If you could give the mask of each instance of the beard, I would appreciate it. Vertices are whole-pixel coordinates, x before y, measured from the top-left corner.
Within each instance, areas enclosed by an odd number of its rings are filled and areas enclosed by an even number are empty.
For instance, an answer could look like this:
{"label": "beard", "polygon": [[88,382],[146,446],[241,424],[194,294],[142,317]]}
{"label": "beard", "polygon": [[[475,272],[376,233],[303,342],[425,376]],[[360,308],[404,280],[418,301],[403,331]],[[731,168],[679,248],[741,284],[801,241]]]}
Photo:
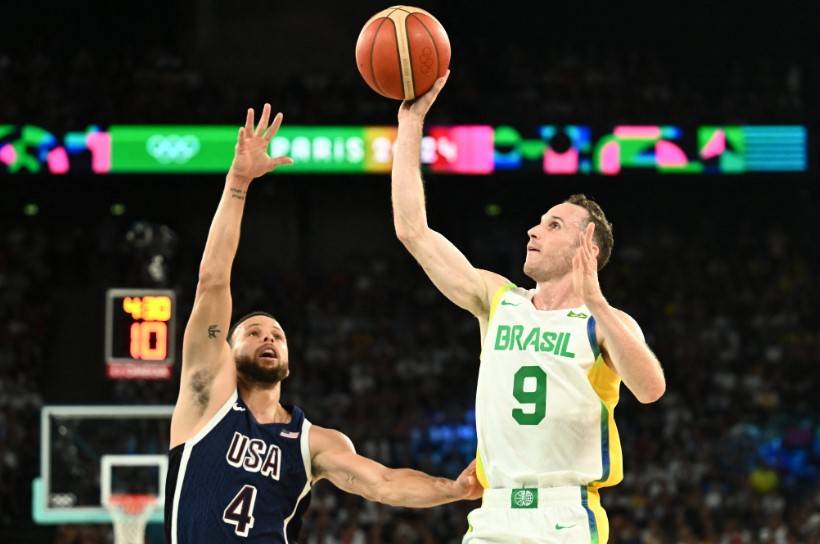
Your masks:
{"label": "beard", "polygon": [[258,386],[264,388],[269,388],[284,380],[289,374],[289,370],[287,361],[280,361],[280,364],[270,367],[263,366],[259,364],[254,356],[241,355],[236,358],[237,371],[239,378],[249,384]]}

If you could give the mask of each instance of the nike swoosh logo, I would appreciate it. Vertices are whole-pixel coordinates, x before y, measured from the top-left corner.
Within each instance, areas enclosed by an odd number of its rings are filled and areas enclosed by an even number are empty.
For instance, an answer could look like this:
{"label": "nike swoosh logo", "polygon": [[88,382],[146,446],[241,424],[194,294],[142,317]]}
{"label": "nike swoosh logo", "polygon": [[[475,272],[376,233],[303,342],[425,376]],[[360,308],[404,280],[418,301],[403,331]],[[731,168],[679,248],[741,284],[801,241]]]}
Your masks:
{"label": "nike swoosh logo", "polygon": [[232,410],[237,411],[246,411],[246,408],[241,407],[238,403],[236,403],[232,406]]}
{"label": "nike swoosh logo", "polygon": [[501,305],[505,305],[516,306],[520,305],[520,303],[513,303],[506,301],[501,300]]}
{"label": "nike swoosh logo", "polygon": [[559,530],[568,529],[575,527],[577,524],[572,525],[568,526],[565,526],[558,524],[555,525],[555,530]]}

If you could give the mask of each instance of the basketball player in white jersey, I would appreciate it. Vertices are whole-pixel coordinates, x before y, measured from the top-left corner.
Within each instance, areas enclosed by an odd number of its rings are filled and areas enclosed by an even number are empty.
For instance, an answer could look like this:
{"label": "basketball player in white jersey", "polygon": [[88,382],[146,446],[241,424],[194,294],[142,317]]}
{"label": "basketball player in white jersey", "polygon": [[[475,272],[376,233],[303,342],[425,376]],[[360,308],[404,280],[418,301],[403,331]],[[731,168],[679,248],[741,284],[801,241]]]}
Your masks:
{"label": "basketball player in white jersey", "polygon": [[327,478],[339,488],[372,500],[404,507],[427,507],[464,499],[479,498],[481,491],[471,464],[455,482],[408,469],[391,469],[357,454],[350,440],[343,433],[311,424],[300,408],[280,402],[282,383],[290,372],[286,335],[280,323],[270,315],[259,311],[241,318],[230,328],[232,308],[230,282],[232,264],[237,250],[246,195],[253,180],[292,160],[285,157],[271,158],[266,152],[283,119],[278,113],[269,128],[271,108],[266,103],[258,126],[254,128],[254,111],[249,109],[244,127],[240,129],[234,157],[205,245],[193,309],[184,334],[180,390],[171,422],[171,449],[166,491],[166,537],[169,544],[220,542],[256,542],[293,544],[297,541],[301,515],[306,507],[312,483]]}
{"label": "basketball player in white jersey", "polygon": [[646,344],[640,328],[629,315],[609,305],[600,290],[597,273],[608,261],[613,244],[612,229],[598,204],[579,194],[549,209],[529,231],[524,273],[535,282],[535,289],[519,288],[498,274],[475,268],[451,242],[428,226],[420,167],[420,148],[424,118],[450,74],[446,74],[426,95],[400,106],[398,136],[392,170],[392,199],[396,234],[439,290],[455,304],[472,313],[479,320],[482,348],[476,402],[478,478],[485,489],[481,508],[470,513],[464,543],[606,543],[609,531],[607,517],[600,504],[598,488],[617,484],[622,478],[621,449],[613,415],[621,380],[642,404],[657,401],[665,391],[665,379],[660,363]]}

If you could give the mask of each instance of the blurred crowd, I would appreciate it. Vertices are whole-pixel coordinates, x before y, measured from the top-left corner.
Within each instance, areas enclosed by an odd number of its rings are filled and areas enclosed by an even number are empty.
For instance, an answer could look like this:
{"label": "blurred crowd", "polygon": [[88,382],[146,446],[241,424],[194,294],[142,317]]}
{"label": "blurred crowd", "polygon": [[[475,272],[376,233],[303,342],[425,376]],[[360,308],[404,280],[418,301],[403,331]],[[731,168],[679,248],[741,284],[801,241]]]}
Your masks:
{"label": "blurred crowd", "polygon": [[20,524],[21,520],[27,525],[31,515],[29,503],[21,497],[30,495],[31,480],[39,470],[38,430],[40,409],[43,404],[42,392],[45,366],[49,363],[49,339],[54,328],[54,308],[49,285],[54,276],[48,260],[56,246],[40,231],[19,227],[12,229],[4,229],[0,243],[0,349],[0,505],[0,534]]}
{"label": "blurred crowd", "polygon": [[[658,404],[639,405],[624,387],[616,413],[625,457],[625,481],[601,494],[611,522],[611,543],[820,543],[820,422],[813,369],[820,344],[817,304],[818,249],[810,243],[808,204],[802,204],[787,223],[739,216],[733,224],[722,223],[723,207],[713,206],[686,225],[616,226],[616,251],[601,280],[611,303],[635,316],[666,369],[669,390]],[[312,421],[346,432],[361,452],[390,466],[412,466],[436,475],[456,476],[475,454],[473,406],[478,360],[478,328],[473,318],[447,302],[396,244],[368,256],[257,277],[238,262],[234,287],[235,315],[262,307],[280,317],[289,336],[292,375],[284,384],[284,400],[302,406]],[[46,369],[59,358],[51,339],[64,324],[53,311],[59,292],[83,285],[138,284],[178,288],[181,320],[188,314],[195,281],[193,253],[159,277],[133,275],[149,256],[134,250],[134,223],[124,216],[66,229],[29,219],[5,226],[0,247],[0,389],[1,533],[9,543],[29,533],[44,536],[31,524],[30,481],[38,472],[38,411],[49,388]],[[301,543],[457,543],[466,529],[466,514],[478,504],[463,503],[422,511],[389,508],[344,495],[325,482],[316,485]],[[523,235],[502,218],[493,218],[495,247],[483,245],[481,223],[467,227],[476,233],[475,244],[462,249],[524,285],[517,259],[508,251]],[[114,385],[108,398],[117,402],[174,403],[177,384],[126,382]],[[109,528],[63,527],[52,538],[61,543],[107,542]],[[244,249],[263,243],[267,234],[246,230]]]}
{"label": "blurred crowd", "polygon": [[[820,64],[817,58],[782,55],[773,50],[752,56],[733,57],[717,62],[695,53],[690,55],[649,48],[621,51],[604,44],[566,45],[552,49],[548,61],[534,55],[523,45],[505,44],[504,61],[488,69],[481,64],[492,53],[485,42],[475,43],[473,55],[461,57],[432,114],[437,122],[511,124],[697,123],[718,121],[728,124],[800,123],[811,112]],[[208,74],[175,50],[156,50],[128,56],[83,49],[69,54],[38,52],[5,52],[0,48],[0,81],[24,81],[32,84],[4,86],[0,119],[15,124],[36,124],[52,131],[82,130],[90,124],[220,124],[241,122],[245,109],[268,101],[286,114],[288,122],[300,124],[394,124],[398,103],[381,97],[367,87],[357,71],[351,55],[348,71],[294,73],[264,79],[235,77],[231,84],[224,83],[225,76]],[[87,97],[80,103],[65,97]]]}

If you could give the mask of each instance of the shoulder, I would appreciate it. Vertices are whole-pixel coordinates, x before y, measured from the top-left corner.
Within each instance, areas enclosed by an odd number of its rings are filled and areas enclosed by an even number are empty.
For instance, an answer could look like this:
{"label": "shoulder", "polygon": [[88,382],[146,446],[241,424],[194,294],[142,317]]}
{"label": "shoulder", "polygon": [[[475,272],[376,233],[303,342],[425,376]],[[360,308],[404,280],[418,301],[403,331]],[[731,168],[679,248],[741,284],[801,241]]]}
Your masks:
{"label": "shoulder", "polygon": [[341,450],[355,453],[355,448],[351,440],[343,433],[339,431],[318,426],[312,424],[310,434],[310,448],[311,456],[314,457],[319,454],[331,450]]}
{"label": "shoulder", "polygon": [[336,473],[342,468],[349,465],[350,459],[358,457],[352,442],[343,432],[313,425],[309,437],[309,443],[311,470],[314,480],[327,478]]}
{"label": "shoulder", "polygon": [[512,282],[503,276],[494,272],[482,269],[477,269],[486,287],[488,293],[491,295],[501,288],[508,285],[513,286]]}
{"label": "shoulder", "polygon": [[485,302],[487,311],[489,311],[495,298],[510,289],[515,289],[516,287],[509,279],[499,274],[482,269],[478,269],[480,275],[484,283],[485,289]]}

